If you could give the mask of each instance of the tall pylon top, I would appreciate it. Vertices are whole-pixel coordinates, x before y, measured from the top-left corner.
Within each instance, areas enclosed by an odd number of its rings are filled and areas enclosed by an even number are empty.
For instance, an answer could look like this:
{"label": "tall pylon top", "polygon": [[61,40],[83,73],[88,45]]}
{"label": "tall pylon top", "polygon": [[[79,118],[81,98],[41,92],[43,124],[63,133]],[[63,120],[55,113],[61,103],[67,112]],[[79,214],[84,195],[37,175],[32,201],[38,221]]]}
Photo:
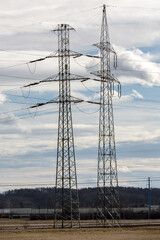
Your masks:
{"label": "tall pylon top", "polygon": [[103,8],[102,22],[101,31],[101,37],[100,42],[102,43],[106,42],[104,43],[109,42],[110,42],[109,35],[108,25],[107,20],[106,5],[104,3]]}
{"label": "tall pylon top", "polygon": [[[117,83],[118,85],[118,95],[120,98],[121,94],[121,91],[120,82],[115,78],[111,72],[111,68],[110,65],[111,60],[110,58],[112,53],[114,57],[113,65],[115,69],[117,66],[117,55],[115,51],[110,42],[108,26],[107,21],[106,6],[104,3],[103,7],[102,22],[101,29],[100,42],[93,45],[94,46],[98,47],[100,50],[101,66],[100,70],[91,73],[101,78],[102,81],[105,81],[103,80],[110,82],[114,90],[114,83]],[[114,95],[114,91],[113,89],[113,93]]]}
{"label": "tall pylon top", "polygon": [[58,24],[57,27],[52,31],[54,32],[58,31],[62,31],[65,30],[63,31],[70,30],[74,30],[75,32],[75,29],[68,24],[62,23],[64,24]]}

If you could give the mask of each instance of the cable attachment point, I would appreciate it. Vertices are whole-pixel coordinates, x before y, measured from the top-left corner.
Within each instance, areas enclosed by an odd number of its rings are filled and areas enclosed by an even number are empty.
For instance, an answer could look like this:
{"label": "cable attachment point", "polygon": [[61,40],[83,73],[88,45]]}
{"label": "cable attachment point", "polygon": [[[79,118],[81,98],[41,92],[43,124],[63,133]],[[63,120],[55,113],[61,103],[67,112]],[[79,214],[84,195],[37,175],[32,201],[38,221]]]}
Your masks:
{"label": "cable attachment point", "polygon": [[118,86],[118,97],[121,98],[121,85],[119,81]]}
{"label": "cable attachment point", "polygon": [[33,115],[32,112],[31,114],[30,108],[27,108],[28,111],[31,118],[35,118],[37,114],[37,108],[36,106],[36,110]]}
{"label": "cable attachment point", "polygon": [[23,87],[20,87],[23,97],[27,99],[29,97],[30,93],[30,85],[29,88],[28,93],[26,97],[23,90],[24,85]]}
{"label": "cable attachment point", "polygon": [[113,65],[116,70],[117,67],[117,55],[115,51],[114,54],[114,64]]}
{"label": "cable attachment point", "polygon": [[33,72],[30,67],[29,65],[30,63],[31,62],[27,63],[26,62],[29,72],[33,75],[34,75],[36,71],[36,67],[37,65],[35,60],[34,64],[35,62]]}
{"label": "cable attachment point", "polygon": [[114,95],[114,80],[111,84],[111,88],[112,96]]}

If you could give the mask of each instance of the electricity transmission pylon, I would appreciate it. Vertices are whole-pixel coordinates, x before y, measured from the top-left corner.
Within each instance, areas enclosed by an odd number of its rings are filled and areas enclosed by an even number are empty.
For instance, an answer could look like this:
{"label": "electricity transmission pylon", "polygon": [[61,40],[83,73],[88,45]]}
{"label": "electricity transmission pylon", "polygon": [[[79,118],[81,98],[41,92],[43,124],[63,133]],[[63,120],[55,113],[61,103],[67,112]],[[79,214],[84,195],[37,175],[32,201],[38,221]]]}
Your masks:
{"label": "electricity transmission pylon", "polygon": [[114,66],[117,67],[117,57],[115,52],[113,48],[110,43],[108,28],[106,12],[106,7],[107,6],[103,5],[103,11],[101,31],[100,41],[101,42],[93,45],[100,49],[100,57],[101,61],[100,66],[100,70],[93,73],[95,75],[99,77],[101,82],[100,89],[100,102],[99,125],[99,133],[98,156],[98,161],[97,184],[97,224],[100,224],[104,226],[114,226],[119,223],[118,220],[120,218],[119,211],[118,181],[117,171],[116,152],[115,142],[114,123],[113,112],[112,97],[114,93],[114,84],[117,83],[118,85],[118,91],[120,96],[121,89],[119,81],[115,79],[111,71],[110,64],[110,60],[111,52],[114,56]]}
{"label": "electricity transmission pylon", "polygon": [[54,226],[59,225],[57,220],[61,220],[61,227],[71,227],[76,223],[72,221],[76,221],[79,226],[80,222],[79,207],[79,203],[77,185],[76,166],[75,159],[75,155],[73,133],[72,119],[71,106],[70,80],[70,53],[69,36],[70,30],[74,30],[68,25],[64,24],[60,24],[55,31],[58,33],[58,51],[59,73],[59,111],[58,132],[57,155],[56,177],[55,194],[55,221]]}
{"label": "electricity transmission pylon", "polygon": [[70,56],[77,56],[77,53],[70,51],[69,36],[71,30],[75,30],[67,24],[60,24],[54,31],[58,33],[58,52],[59,74],[58,73],[59,81],[59,95],[58,99],[59,105],[59,111],[58,132],[57,155],[56,179],[55,192],[55,219],[54,226],[57,227],[59,226],[59,219],[61,228],[68,227],[73,227],[80,226],[79,201],[78,196],[77,181],[76,168],[75,155],[72,120],[71,102],[81,102],[81,100],[71,97],[70,80],[79,80],[84,78],[70,74]]}
{"label": "electricity transmission pylon", "polygon": [[47,56],[47,57],[35,60],[34,62],[45,60],[47,58],[58,57],[58,66],[59,70],[58,74],[50,77],[41,81],[24,86],[24,87],[28,87],[45,82],[50,82],[59,81],[59,94],[57,98],[44,103],[39,103],[29,108],[36,108],[47,104],[56,103],[60,104],[59,105],[58,136],[57,147],[57,158],[56,173],[55,196],[55,211],[54,228],[80,227],[80,222],[79,203],[77,183],[76,165],[75,156],[74,140],[73,135],[72,116],[71,103],[77,103],[85,101],[71,96],[70,81],[73,80],[88,80],[88,78],[81,77],[70,73],[70,56],[78,57],[83,55],[70,50],[70,32],[73,28],[66,24],[59,24],[53,32],[57,32],[58,38],[58,50],[56,54]]}

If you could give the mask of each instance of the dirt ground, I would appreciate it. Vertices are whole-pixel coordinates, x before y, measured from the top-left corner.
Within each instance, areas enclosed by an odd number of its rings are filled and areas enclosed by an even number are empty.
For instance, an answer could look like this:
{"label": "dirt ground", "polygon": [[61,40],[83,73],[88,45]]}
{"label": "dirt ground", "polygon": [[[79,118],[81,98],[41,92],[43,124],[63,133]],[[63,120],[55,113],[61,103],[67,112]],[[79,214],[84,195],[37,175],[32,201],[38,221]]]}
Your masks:
{"label": "dirt ground", "polygon": [[56,229],[48,230],[0,230],[0,240],[54,240],[160,240],[160,226],[155,226],[157,227],[139,227],[129,228],[99,229],[70,229],[58,230]]}

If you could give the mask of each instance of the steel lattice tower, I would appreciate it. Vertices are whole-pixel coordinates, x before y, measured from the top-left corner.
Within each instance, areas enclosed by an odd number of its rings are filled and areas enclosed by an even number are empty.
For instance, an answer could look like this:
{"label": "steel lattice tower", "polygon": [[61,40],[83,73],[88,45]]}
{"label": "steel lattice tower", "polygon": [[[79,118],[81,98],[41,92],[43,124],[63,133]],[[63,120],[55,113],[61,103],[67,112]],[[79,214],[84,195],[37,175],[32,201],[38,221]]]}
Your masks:
{"label": "steel lattice tower", "polygon": [[100,95],[100,102],[99,125],[99,134],[98,157],[98,161],[97,184],[97,224],[99,223],[104,226],[114,226],[119,221],[116,221],[120,218],[119,211],[118,181],[117,170],[116,153],[115,142],[114,123],[113,112],[112,97],[114,93],[114,83],[118,83],[119,95],[120,93],[120,84],[118,80],[114,78],[113,74],[111,73],[110,62],[111,52],[114,56],[114,66],[116,67],[117,63],[117,59],[116,54],[110,43],[107,21],[106,11],[106,7],[107,6],[103,5],[103,11],[100,42],[101,43],[93,44],[100,49],[101,67],[99,71],[92,73],[101,78]]}
{"label": "steel lattice tower", "polygon": [[90,78],[83,77],[70,73],[70,57],[79,57],[84,55],[70,50],[70,31],[74,29],[67,24],[59,24],[54,31],[58,34],[58,50],[55,54],[51,54],[48,56],[29,62],[31,63],[44,60],[47,58],[51,58],[58,57],[58,61],[59,73],[40,81],[23,86],[28,87],[42,83],[49,82],[59,82],[59,93],[58,97],[44,103],[38,103],[30,108],[35,108],[40,107],[47,104],[55,103],[59,104],[58,136],[57,147],[57,160],[56,173],[55,196],[55,214],[54,227],[63,227],[61,228],[70,227],[80,227],[79,201],[78,197],[77,180],[76,169],[75,154],[73,133],[72,118],[71,103],[77,103],[84,102],[84,100],[71,96],[70,81],[73,80],[81,80],[85,81]]}
{"label": "steel lattice tower", "polygon": [[79,204],[77,184],[76,166],[75,157],[74,143],[72,121],[71,102],[75,101],[71,98],[70,81],[72,77],[70,73],[70,56],[71,56],[69,40],[70,31],[75,29],[66,24],[59,24],[56,30],[55,30],[58,34],[58,52],[59,74],[59,96],[58,100],[59,104],[59,113],[58,132],[57,155],[56,179],[55,194],[55,218],[54,227],[72,227],[80,225]]}

